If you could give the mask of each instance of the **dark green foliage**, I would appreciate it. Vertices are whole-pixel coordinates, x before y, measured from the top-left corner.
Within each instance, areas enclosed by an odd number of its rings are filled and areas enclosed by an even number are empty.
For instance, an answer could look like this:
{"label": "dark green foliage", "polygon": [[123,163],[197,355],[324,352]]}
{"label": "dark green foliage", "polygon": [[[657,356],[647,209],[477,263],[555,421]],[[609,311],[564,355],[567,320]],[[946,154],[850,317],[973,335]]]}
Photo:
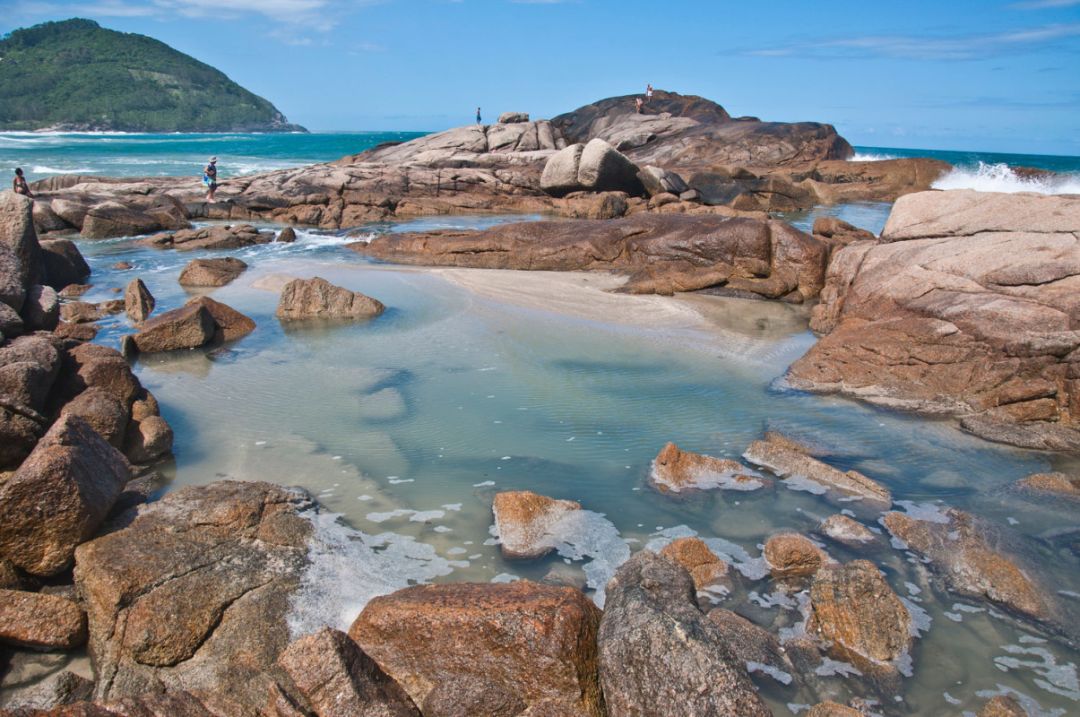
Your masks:
{"label": "dark green foliage", "polygon": [[263,131],[303,131],[288,121],[271,103],[239,86],[221,72],[147,36],[104,29],[91,20],[74,19],[17,30],[0,41],[0,130],[31,130],[53,127],[61,129],[162,132]]}

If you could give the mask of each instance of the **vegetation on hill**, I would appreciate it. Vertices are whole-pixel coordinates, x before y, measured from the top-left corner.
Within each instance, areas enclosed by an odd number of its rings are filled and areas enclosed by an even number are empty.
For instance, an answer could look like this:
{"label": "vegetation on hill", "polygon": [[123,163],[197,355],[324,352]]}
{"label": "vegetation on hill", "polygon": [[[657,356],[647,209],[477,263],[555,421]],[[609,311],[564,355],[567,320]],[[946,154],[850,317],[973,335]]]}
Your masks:
{"label": "vegetation on hill", "polygon": [[15,30],[0,41],[0,130],[59,130],[158,132],[268,131],[305,131],[292,124],[268,101],[237,85],[221,72],[154,39],[133,33],[123,33],[103,28],[91,20],[74,19]]}

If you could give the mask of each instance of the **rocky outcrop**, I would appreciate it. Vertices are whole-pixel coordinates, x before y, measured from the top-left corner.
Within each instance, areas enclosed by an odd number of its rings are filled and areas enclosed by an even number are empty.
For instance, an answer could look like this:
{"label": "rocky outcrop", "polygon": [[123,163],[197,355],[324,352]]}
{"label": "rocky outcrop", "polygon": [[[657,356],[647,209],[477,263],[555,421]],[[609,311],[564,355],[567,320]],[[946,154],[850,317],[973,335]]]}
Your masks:
{"label": "rocky outcrop", "polygon": [[52,287],[40,285],[33,285],[27,291],[21,315],[25,331],[52,331],[57,326],[60,316],[60,307],[58,294]]}
{"label": "rocky outcrop", "polygon": [[156,234],[141,241],[143,245],[155,248],[184,251],[200,249],[235,249],[274,242],[274,231],[262,231],[249,224],[239,225],[221,225]]}
{"label": "rocky outcrop", "polygon": [[155,307],[156,301],[141,279],[136,278],[129,282],[126,288],[124,301],[126,314],[135,324],[140,324],[147,319]]}
{"label": "rocky outcrop", "polygon": [[[12,258],[15,282],[25,288],[41,282],[40,250],[33,222],[32,211],[33,202],[27,197],[3,190],[0,194],[0,251],[4,251]],[[18,312],[21,308],[21,300],[14,304],[4,301]]]}
{"label": "rocky outcrop", "polygon": [[548,194],[556,197],[577,191],[622,191],[632,195],[638,195],[644,192],[642,181],[638,178],[639,168],[606,141],[596,138],[583,145],[577,144],[569,146],[553,155],[546,163],[540,181],[540,188]]}
{"label": "rocky outcrop", "polygon": [[214,324],[214,332],[211,340],[216,343],[233,341],[249,334],[256,329],[256,323],[250,318],[229,306],[205,296],[198,296],[186,301],[185,307],[201,307],[209,314]]}
{"label": "rocky outcrop", "polygon": [[264,483],[223,482],[177,490],[142,508],[122,528],[81,545],[76,552],[75,583],[89,618],[89,649],[96,667],[96,698],[105,701],[136,697],[147,692],[194,691],[212,700],[225,699],[248,706],[246,710],[223,710],[212,714],[250,714],[264,702],[274,680],[268,675],[289,642],[286,614],[306,560],[311,524],[304,514],[315,506],[303,493]]}
{"label": "rocky outcrop", "polygon": [[660,550],[660,555],[675,562],[688,572],[697,590],[703,590],[727,581],[730,568],[727,562],[718,557],[699,537],[684,537],[673,541]]}
{"label": "rocky outcrop", "polygon": [[856,241],[876,241],[876,237],[873,233],[855,226],[836,217],[826,216],[820,216],[815,219],[812,230],[813,235],[829,243],[833,246],[845,246]]}
{"label": "rocky outcrop", "polygon": [[459,584],[413,586],[369,602],[348,633],[385,672],[403,686],[415,703],[424,704],[429,694],[444,682],[459,683],[478,681],[499,685],[531,706],[546,701],[561,703],[581,714],[599,717],[603,713],[597,674],[596,634],[601,613],[579,590],[520,581],[508,584]]}
{"label": "rocky outcrop", "polygon": [[94,534],[110,510],[129,478],[129,465],[121,453],[111,446],[84,421],[76,416],[63,416],[53,425],[15,472],[0,484],[0,555],[30,574],[42,576],[53,575],[69,567],[77,546]]}
{"label": "rocky outcrop", "polygon": [[197,348],[210,342],[214,337],[216,325],[210,313],[199,304],[185,306],[162,313],[142,325],[138,333],[132,337],[139,352],[149,353]]}
{"label": "rocky outcrop", "polygon": [[75,602],[59,596],[13,590],[0,589],[0,643],[26,648],[70,650],[86,642],[87,633],[86,615]]}
{"label": "rocky outcrop", "polygon": [[289,645],[278,658],[277,665],[286,677],[283,691],[305,711],[319,717],[420,717],[419,711],[401,687],[394,681],[344,633],[330,628],[324,628],[314,634],[303,637]]}
{"label": "rocky outcrop", "polygon": [[1022,490],[1080,501],[1080,476],[1058,472],[1031,474],[1016,482],[1016,486]]}
{"label": "rocky outcrop", "polygon": [[621,566],[607,586],[605,608],[599,631],[600,674],[607,714],[611,717],[659,717],[678,714],[766,716],[772,714],[757,694],[743,666],[727,646],[724,632],[696,607],[693,583],[688,573],[677,564],[649,551],[641,551]]}
{"label": "rocky outcrop", "polygon": [[920,520],[904,513],[890,512],[881,521],[894,537],[902,541],[906,546],[927,558],[931,567],[942,577],[948,588],[962,595],[989,600],[998,605],[1040,622],[1054,622],[1057,615],[1048,600],[1049,591],[1041,587],[1029,577],[1030,571],[1023,569],[1012,559],[998,550],[991,541],[1000,539],[1000,533],[967,513],[954,509],[947,509],[938,521]]}
{"label": "rocky outcrop", "polygon": [[680,450],[674,443],[668,442],[653,461],[649,475],[649,484],[659,492],[677,494],[718,488],[739,491],[752,491],[764,486],[765,482],[752,471],[736,461],[708,456]]}
{"label": "rocky outcrop", "polygon": [[178,280],[180,285],[188,287],[220,287],[228,284],[240,276],[248,267],[246,263],[238,259],[230,257],[199,259],[191,261],[182,270]]}
{"label": "rocky outcrop", "polygon": [[309,279],[296,279],[286,284],[282,291],[276,313],[279,319],[287,321],[317,319],[346,320],[361,320],[373,318],[383,313],[385,308],[382,303],[366,295],[336,286],[319,277]]}
{"label": "rocky outcrop", "polygon": [[529,122],[529,114],[521,112],[504,112],[498,118],[498,123],[502,124],[525,123]]}
{"label": "rocky outcrop", "polygon": [[369,243],[348,244],[353,250],[385,260],[409,264],[487,268],[566,271],[579,270],[620,271],[631,275],[624,290],[636,293],[662,293],[702,290],[744,296],[775,298],[798,303],[815,297],[823,283],[826,246],[783,222],[701,215],[668,215],[640,214],[614,221],[540,222],[508,224],[477,232],[453,231],[378,236]]}
{"label": "rocky outcrop", "polygon": [[689,187],[680,175],[674,172],[650,165],[643,167],[637,175],[649,197],[655,197],[664,193],[679,196],[689,191]]}
{"label": "rocky outcrop", "polygon": [[789,441],[770,439],[754,441],[742,455],[751,463],[766,468],[784,479],[794,479],[811,482],[821,488],[821,492],[830,491],[843,496],[856,497],[871,504],[887,506],[891,504],[891,495],[888,489],[855,470],[840,471],[804,453]]}
{"label": "rocky outcrop", "polygon": [[1080,311],[1080,200],[1075,197],[984,193],[962,190],[908,195],[896,202],[879,244],[856,242],[835,253],[811,326],[825,336],[791,367],[787,380],[796,387],[819,392],[837,392],[887,406],[960,417],[964,428],[987,439],[1033,448],[1080,451],[1080,338],[1075,321]]}
{"label": "rocky outcrop", "polygon": [[558,533],[558,524],[569,512],[580,510],[580,504],[573,501],[554,499],[528,491],[509,491],[496,494],[493,504],[495,527],[503,556],[512,559],[529,559],[541,557],[552,551],[561,537]]}
{"label": "rocky outcrop", "polygon": [[91,271],[76,244],[70,240],[64,239],[40,240],[41,256],[46,283],[55,289],[60,290],[69,285],[82,283],[90,276]]}
{"label": "rocky outcrop", "polygon": [[732,611],[724,608],[714,608],[707,613],[708,621],[718,627],[724,638],[724,643],[738,661],[744,664],[751,675],[758,674],[766,676],[783,685],[789,685],[795,680],[796,670],[777,637],[770,632]]}
{"label": "rocky outcrop", "polygon": [[763,552],[773,578],[803,578],[813,576],[829,560],[824,552],[806,537],[795,533],[785,533],[772,536],[766,541]]}

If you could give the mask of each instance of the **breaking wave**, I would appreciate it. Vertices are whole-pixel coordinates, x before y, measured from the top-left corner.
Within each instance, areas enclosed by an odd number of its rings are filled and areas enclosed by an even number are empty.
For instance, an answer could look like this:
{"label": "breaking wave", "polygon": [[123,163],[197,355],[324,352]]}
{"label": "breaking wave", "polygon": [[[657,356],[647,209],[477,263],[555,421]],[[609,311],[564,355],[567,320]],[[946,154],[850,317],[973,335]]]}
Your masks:
{"label": "breaking wave", "polygon": [[970,189],[987,192],[1003,192],[1007,193],[1030,192],[1045,194],[1080,194],[1080,174],[1051,174],[1028,177],[1017,174],[1013,168],[1004,163],[991,163],[979,162],[976,167],[956,167],[933,183],[932,187],[936,189]]}

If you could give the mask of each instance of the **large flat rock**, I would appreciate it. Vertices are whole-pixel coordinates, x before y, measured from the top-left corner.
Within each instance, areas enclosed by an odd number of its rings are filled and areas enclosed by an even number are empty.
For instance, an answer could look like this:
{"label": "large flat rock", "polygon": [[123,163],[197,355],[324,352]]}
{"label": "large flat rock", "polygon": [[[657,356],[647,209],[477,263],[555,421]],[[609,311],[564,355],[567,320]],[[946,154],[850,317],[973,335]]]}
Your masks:
{"label": "large flat rock", "polygon": [[989,439],[1032,448],[1080,450],[1080,197],[988,194],[964,190],[909,194],[896,203],[883,236],[884,243],[855,242],[834,255],[811,326],[825,336],[790,369],[789,379],[794,386],[818,392],[838,392],[889,406],[961,417],[964,428]]}

